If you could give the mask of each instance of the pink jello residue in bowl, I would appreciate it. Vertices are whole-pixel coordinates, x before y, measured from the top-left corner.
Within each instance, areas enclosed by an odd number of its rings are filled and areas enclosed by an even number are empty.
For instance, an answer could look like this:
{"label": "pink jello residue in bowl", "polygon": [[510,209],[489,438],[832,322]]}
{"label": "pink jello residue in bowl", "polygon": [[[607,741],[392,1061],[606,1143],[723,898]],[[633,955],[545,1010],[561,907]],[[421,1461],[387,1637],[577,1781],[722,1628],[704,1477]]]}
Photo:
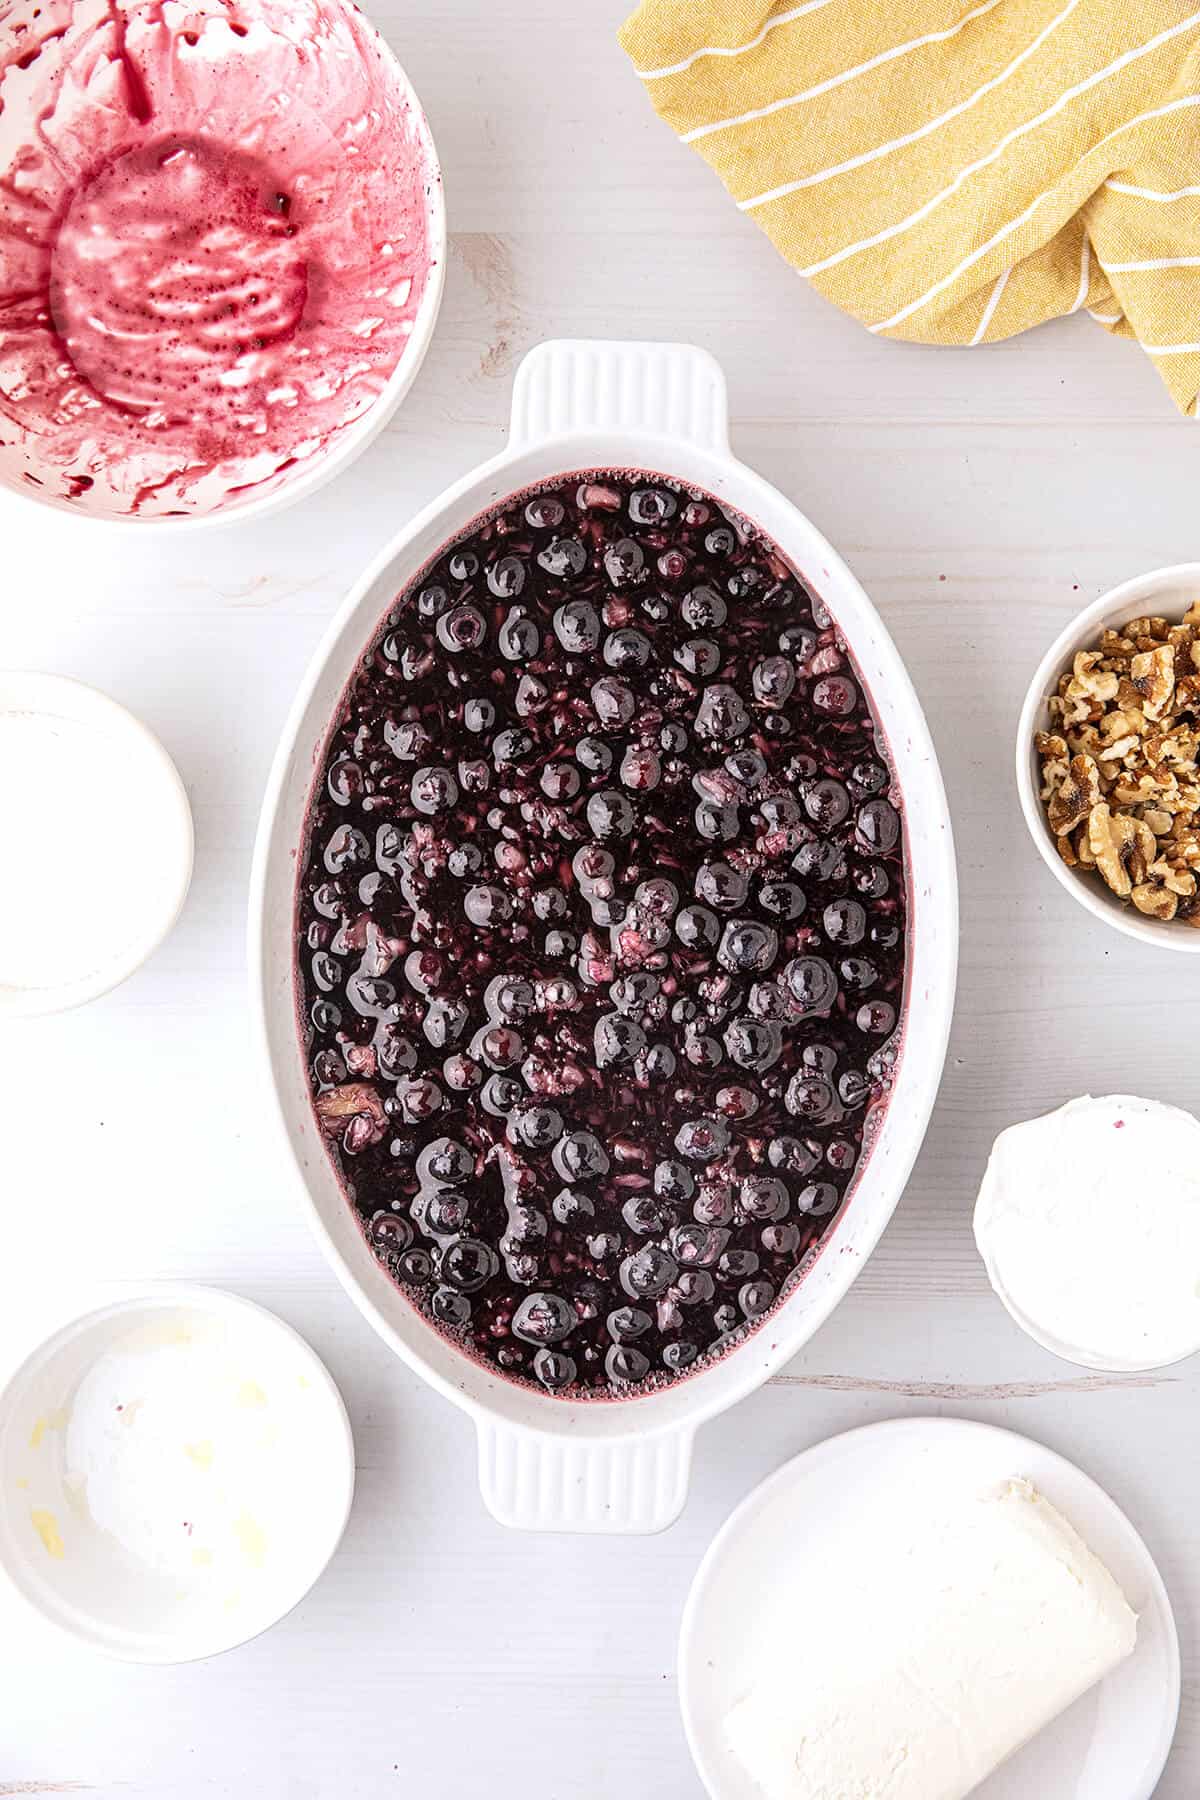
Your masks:
{"label": "pink jello residue in bowl", "polygon": [[371,25],[343,0],[204,0],[188,5],[162,0],[24,0],[0,10],[0,481],[94,514],[116,518],[220,514],[272,493],[330,456],[396,380],[439,279],[441,215],[436,162],[424,119],[401,70]]}

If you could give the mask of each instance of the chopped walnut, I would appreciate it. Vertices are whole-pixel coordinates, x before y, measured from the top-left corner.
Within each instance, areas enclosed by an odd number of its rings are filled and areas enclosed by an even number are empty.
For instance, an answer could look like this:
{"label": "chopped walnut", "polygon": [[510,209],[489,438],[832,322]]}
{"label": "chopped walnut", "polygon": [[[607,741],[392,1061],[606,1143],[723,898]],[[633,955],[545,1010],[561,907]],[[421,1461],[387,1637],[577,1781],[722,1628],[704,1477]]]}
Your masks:
{"label": "chopped walnut", "polygon": [[1095,762],[1085,754],[1071,758],[1066,778],[1048,804],[1048,817],[1053,831],[1059,836],[1069,833],[1087,818],[1101,798],[1099,772]]}
{"label": "chopped walnut", "polygon": [[1078,652],[1049,702],[1050,728],[1034,736],[1041,770],[1041,796],[1061,860],[1085,876],[1094,867],[1111,891],[1148,917],[1200,926],[1200,598],[1178,623],[1148,615],[1102,632],[1097,647]]}

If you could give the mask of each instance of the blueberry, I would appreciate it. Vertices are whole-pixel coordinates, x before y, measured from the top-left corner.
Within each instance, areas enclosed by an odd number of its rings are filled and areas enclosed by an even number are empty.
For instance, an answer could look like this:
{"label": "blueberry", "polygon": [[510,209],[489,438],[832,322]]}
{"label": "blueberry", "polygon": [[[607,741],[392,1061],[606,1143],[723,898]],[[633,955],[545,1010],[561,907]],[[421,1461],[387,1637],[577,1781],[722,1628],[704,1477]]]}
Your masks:
{"label": "blueberry", "polygon": [[551,1203],[551,1209],[557,1222],[563,1225],[570,1225],[592,1219],[595,1213],[595,1205],[591,1198],[580,1189],[565,1187],[560,1190]]}
{"label": "blueberry", "polygon": [[651,526],[663,523],[674,515],[677,505],[676,496],[662,489],[644,488],[634,490],[629,497],[629,514],[633,523],[644,526]]}
{"label": "blueberry", "polygon": [[817,636],[809,627],[794,625],[786,628],[780,635],[778,642],[780,651],[786,655],[794,656],[802,663],[808,662],[817,649]]}
{"label": "blueberry", "polygon": [[415,1247],[405,1252],[399,1259],[398,1272],[403,1280],[410,1285],[424,1285],[432,1278],[433,1266],[432,1258],[424,1248]]}
{"label": "blueberry", "polygon": [[653,877],[639,883],[635,892],[635,903],[641,913],[664,920],[671,918],[679,904],[679,891],[674,882],[665,877]]}
{"label": "blueberry", "polygon": [[480,1103],[487,1112],[495,1117],[507,1117],[525,1096],[522,1083],[509,1076],[497,1073],[487,1077],[480,1094]]}
{"label": "blueberry", "polygon": [[612,764],[613,754],[609,746],[600,739],[592,736],[585,736],[578,741],[575,750],[576,760],[589,772],[601,774],[607,773]]}
{"label": "blueberry", "polygon": [[831,778],[826,778],[813,785],[804,795],[805,810],[818,828],[824,830],[833,829],[845,820],[850,810],[850,797],[845,787],[839,782]]}
{"label": "blueberry", "polygon": [[524,511],[525,520],[533,529],[556,529],[562,522],[565,515],[565,508],[558,499],[550,495],[536,495],[527,502]]}
{"label": "blueberry", "polygon": [[591,687],[591,701],[597,717],[602,725],[611,729],[622,728],[630,723],[637,708],[633,694],[626,683],[610,675],[599,678]]}
{"label": "blueberry", "polygon": [[493,759],[498,766],[505,766],[518,763],[529,755],[533,747],[533,739],[529,732],[516,728],[508,728],[498,733],[493,740],[491,745]]}
{"label": "blueberry", "polygon": [[551,1345],[560,1342],[570,1334],[578,1322],[574,1310],[563,1297],[553,1292],[539,1291],[527,1295],[520,1303],[513,1315],[512,1328],[514,1335],[526,1342],[542,1345]]}
{"label": "blueberry", "polygon": [[744,1314],[749,1318],[758,1318],[769,1309],[775,1298],[775,1290],[772,1284],[764,1278],[747,1282],[739,1291],[738,1302]]}
{"label": "blueberry", "polygon": [[739,1067],[762,1073],[777,1061],[782,1053],[782,1031],[776,1022],[747,1017],[738,1017],[725,1028],[724,1039],[725,1047],[731,1058]]}
{"label": "blueberry", "polygon": [[385,1079],[394,1080],[416,1068],[418,1059],[416,1049],[411,1039],[403,1033],[394,1021],[382,1021],[377,1027],[373,1040],[379,1072]]}
{"label": "blueberry", "polygon": [[726,843],[731,842],[739,835],[740,825],[736,807],[704,799],[697,804],[694,814],[695,825],[700,836],[706,840]]}
{"label": "blueberry", "polygon": [[736,540],[734,532],[726,527],[716,527],[707,534],[705,540],[705,548],[711,556],[722,558],[731,554],[735,548]]}
{"label": "blueberry", "polygon": [[670,1286],[678,1272],[678,1266],[674,1257],[657,1245],[646,1245],[624,1259],[620,1268],[620,1280],[626,1292],[634,1299],[657,1298]]}
{"label": "blueberry", "polygon": [[654,1191],[667,1200],[683,1202],[690,1198],[695,1190],[695,1179],[685,1163],[672,1159],[664,1159],[656,1164],[653,1175]]}
{"label": "blueberry", "polygon": [[812,691],[812,703],[818,710],[834,717],[847,717],[854,712],[858,702],[858,691],[854,683],[846,676],[833,674],[824,677],[816,683]]}
{"label": "blueberry", "polygon": [[844,947],[851,947],[859,943],[865,935],[867,923],[865,910],[859,902],[849,899],[841,899],[827,904],[822,916],[823,929],[830,941]]}
{"label": "blueberry", "polygon": [[752,687],[756,699],[763,705],[777,707],[784,705],[794,690],[796,678],[792,664],[782,655],[766,657],[756,664],[752,672]]}
{"label": "blueberry", "polygon": [[679,1266],[690,1269],[715,1265],[726,1249],[732,1235],[727,1228],[698,1223],[680,1225],[672,1231],[670,1240],[672,1253]]}
{"label": "blueberry", "polygon": [[814,1041],[804,1047],[801,1060],[807,1072],[830,1076],[837,1067],[838,1053],[832,1045]]}
{"label": "blueberry", "polygon": [[412,1227],[406,1219],[390,1211],[380,1210],[373,1215],[368,1228],[370,1240],[375,1249],[387,1255],[398,1255],[409,1247],[414,1239]]}
{"label": "blueberry", "polygon": [[558,1391],[573,1384],[577,1378],[577,1365],[572,1357],[562,1352],[543,1347],[536,1352],[532,1362],[533,1374],[549,1391]]}
{"label": "blueberry", "polygon": [[875,1036],[886,1036],[894,1029],[896,1021],[896,1012],[891,1004],[881,999],[864,1003],[859,1009],[856,1015],[856,1024],[861,1032]]}
{"label": "blueberry", "polygon": [[664,1343],[661,1352],[661,1358],[665,1367],[673,1373],[678,1373],[689,1367],[699,1356],[699,1348],[692,1340],[680,1338]]}
{"label": "blueberry", "polygon": [[758,750],[744,749],[733,753],[725,759],[725,769],[733,778],[746,787],[754,787],[760,783],[767,774],[767,762]]}
{"label": "blueberry", "polygon": [[865,1104],[870,1095],[871,1085],[866,1075],[856,1069],[850,1069],[843,1072],[838,1081],[838,1092],[842,1101],[847,1107],[855,1109]]}
{"label": "blueberry", "polygon": [[791,995],[805,1016],[829,1012],[836,999],[838,991],[837,975],[827,961],[817,956],[806,956],[794,960],[787,965],[784,973]]}
{"label": "blueberry", "polygon": [[604,553],[604,567],[611,583],[616,587],[636,578],[644,569],[645,557],[641,548],[634,539],[624,538],[609,544]]}
{"label": "blueberry", "polygon": [[676,934],[685,946],[711,948],[717,945],[720,935],[720,923],[716,915],[704,907],[693,905],[682,909],[677,916],[674,927]]}
{"label": "blueberry", "polygon": [[828,1080],[818,1075],[808,1075],[798,1071],[792,1076],[787,1089],[785,1102],[788,1112],[811,1125],[825,1124],[837,1115],[838,1108],[833,1089]]}
{"label": "blueberry", "polygon": [[365,864],[370,860],[370,844],[362,832],[348,825],[341,825],[336,828],[329,838],[323,853],[323,863],[328,872],[335,875]]}
{"label": "blueberry", "polygon": [[709,905],[724,908],[736,907],[744,902],[748,891],[748,883],[745,876],[725,861],[702,864],[695,877],[695,890],[699,898]]}
{"label": "blueberry", "polygon": [[641,1027],[630,1019],[615,1012],[603,1015],[597,1020],[594,1030],[594,1049],[597,1066],[601,1068],[633,1061],[646,1044],[645,1034]]}
{"label": "blueberry", "polygon": [[474,843],[466,843],[451,850],[447,859],[447,866],[451,874],[460,879],[465,878],[478,872],[482,866],[483,860],[482,853]]}
{"label": "blueberry", "polygon": [[418,812],[430,816],[453,807],[459,796],[458,786],[451,771],[444,767],[427,766],[418,770],[411,779],[410,789],[412,802]]}
{"label": "blueberry", "polygon": [[402,1079],[397,1085],[397,1094],[405,1118],[414,1122],[420,1122],[431,1117],[441,1109],[444,1098],[437,1083],[429,1076]]}
{"label": "blueberry", "polygon": [[473,1293],[483,1287],[499,1270],[499,1258],[491,1246],[479,1240],[460,1237],[448,1246],[442,1254],[439,1263],[439,1272],[443,1280],[464,1293]]}
{"label": "blueberry", "polygon": [[547,1106],[534,1106],[521,1114],[517,1122],[517,1131],[522,1142],[531,1149],[542,1150],[549,1149],[562,1133],[563,1121],[561,1114],[555,1108]]}
{"label": "blueberry", "polygon": [[666,1081],[676,1072],[677,1060],[674,1051],[665,1042],[651,1045],[645,1055],[644,1064],[646,1076],[653,1081]]}
{"label": "blueberry", "polygon": [[766,1225],[761,1231],[760,1240],[764,1248],[769,1254],[777,1256],[793,1256],[800,1244],[802,1235],[798,1225],[790,1223]]}
{"label": "blueberry", "polygon": [[842,960],[839,966],[841,984],[844,990],[853,993],[863,993],[875,985],[879,978],[879,972],[875,964],[865,957],[850,957]]}
{"label": "blueberry", "polygon": [[684,725],[678,721],[668,721],[660,727],[659,742],[662,749],[669,755],[678,755],[686,748],[689,740],[687,731]]}
{"label": "blueberry", "polygon": [[674,652],[674,659],[687,674],[704,679],[716,673],[721,663],[720,647],[712,639],[701,637],[692,637],[677,646]]}
{"label": "blueberry", "polygon": [[439,641],[451,654],[477,650],[483,643],[486,636],[486,623],[481,613],[474,607],[465,604],[457,606],[438,619],[436,633]]}
{"label": "blueberry", "polygon": [[470,888],[463,902],[465,915],[472,924],[481,927],[489,927],[506,922],[511,915],[512,905],[510,898],[502,889],[487,885],[481,885]]}
{"label": "blueberry", "polygon": [[417,721],[407,720],[395,721],[388,718],[383,727],[384,742],[399,761],[416,761],[428,749],[432,742],[431,733]]}
{"label": "blueberry", "polygon": [[457,1328],[467,1326],[471,1317],[471,1309],[470,1302],[464,1294],[449,1286],[442,1286],[435,1289],[430,1302],[432,1311],[436,1319],[446,1325]]}
{"label": "blueberry", "polygon": [[701,631],[719,627],[725,623],[728,609],[725,600],[710,586],[701,585],[691,589],[681,602],[680,613],[682,620],[693,629]]}
{"label": "blueberry", "polygon": [[772,880],[764,883],[759,892],[759,904],[765,910],[787,921],[792,921],[802,916],[806,908],[806,897],[802,889],[795,883],[784,880]]}
{"label": "blueberry", "polygon": [[506,599],[516,598],[522,591],[526,578],[526,568],[516,555],[505,555],[489,566],[486,572],[487,587],[496,598]]}
{"label": "blueberry", "polygon": [[610,668],[620,671],[637,670],[645,667],[651,656],[650,640],[640,631],[633,629],[622,629],[613,632],[606,638],[603,650],[604,661]]}
{"label": "blueberry", "polygon": [[622,1217],[627,1227],[637,1236],[656,1236],[664,1230],[668,1222],[668,1216],[661,1202],[651,1195],[644,1193],[630,1196],[622,1206]]}
{"label": "blueberry", "polygon": [[508,660],[516,662],[525,662],[537,655],[541,642],[541,633],[534,619],[513,609],[508,615],[499,630],[497,642],[502,655]]}
{"label": "blueberry", "polygon": [[757,1253],[750,1249],[736,1246],[726,1250],[720,1258],[717,1267],[717,1275],[719,1279],[743,1281],[755,1275],[759,1269],[760,1259]]}
{"label": "blueberry", "polygon": [[759,1222],[775,1223],[785,1218],[790,1208],[790,1195],[786,1184],[779,1177],[765,1176],[752,1176],[744,1179],[741,1184],[739,1198],[742,1210],[746,1218]]}
{"label": "blueberry", "polygon": [[864,846],[875,853],[884,854],[894,850],[900,835],[900,817],[895,808],[885,799],[874,799],[867,802],[860,810],[856,825],[856,836]]}
{"label": "blueberry", "polygon": [[538,890],[532,894],[531,903],[535,916],[542,920],[565,917],[568,911],[568,901],[563,889],[555,884]]}
{"label": "blueberry", "polygon": [[680,1155],[696,1162],[707,1163],[723,1155],[729,1146],[730,1136],[728,1125],[722,1120],[714,1117],[701,1117],[685,1121],[675,1135],[674,1144]]}
{"label": "blueberry", "polygon": [[737,973],[762,973],[769,969],[775,958],[778,948],[777,932],[771,927],[751,919],[735,919],[726,924],[717,953],[718,960],[725,969]]}
{"label": "blueberry", "polygon": [[572,871],[586,892],[589,886],[606,879],[614,873],[616,865],[612,853],[598,844],[593,843],[582,846],[576,853],[572,861]]}
{"label": "blueberry", "polygon": [[642,1381],[649,1372],[650,1366],[648,1358],[632,1346],[613,1344],[605,1355],[605,1372],[609,1381],[615,1385],[626,1385]]}
{"label": "blueberry", "polygon": [[450,578],[456,582],[465,582],[471,580],[479,571],[479,562],[477,556],[471,550],[460,548],[450,556],[447,567]]}
{"label": "blueberry", "polygon": [[554,1166],[564,1180],[586,1179],[607,1174],[610,1165],[608,1155],[594,1134],[585,1130],[576,1130],[560,1138],[553,1151]]}
{"label": "blueberry", "polygon": [[573,600],[561,604],[553,615],[553,628],[564,650],[573,655],[588,653],[594,650],[600,641],[601,623],[599,614],[590,602],[583,600]]}
{"label": "blueberry", "polygon": [[621,1306],[610,1311],[606,1320],[606,1329],[615,1342],[631,1342],[642,1336],[653,1327],[653,1320],[649,1314],[642,1309],[630,1306]]}
{"label": "blueberry", "polygon": [[441,1137],[432,1141],[421,1151],[416,1164],[417,1175],[422,1182],[431,1180],[443,1184],[458,1185],[466,1181],[474,1172],[474,1158],[466,1146],[448,1137]]}
{"label": "blueberry", "polygon": [[[854,870],[853,879],[855,890],[866,899],[876,899],[884,897],[889,892],[890,882],[887,871],[881,863],[868,862]],[[872,941],[876,941],[872,933]]]}
{"label": "blueberry", "polygon": [[837,1188],[832,1184],[825,1181],[803,1187],[796,1202],[799,1211],[807,1216],[818,1217],[827,1216],[836,1210],[840,1198]]}
{"label": "blueberry", "polygon": [[581,777],[573,763],[562,761],[552,761],[543,766],[539,779],[542,792],[551,800],[558,803],[568,801],[580,791]]}
{"label": "blueberry", "polygon": [[700,1269],[681,1270],[674,1289],[682,1305],[704,1304],[713,1298],[715,1291],[715,1284],[712,1276],[708,1271]]}
{"label": "blueberry", "polygon": [[325,952],[321,952],[312,958],[311,967],[312,977],[315,984],[322,992],[328,993],[336,987],[340,979],[340,969],[335,959]]}
{"label": "blueberry", "polygon": [[587,802],[587,820],[589,828],[597,838],[624,838],[631,834],[635,821],[634,810],[629,800],[620,790],[608,789],[592,795]]}
{"label": "blueberry", "polygon": [[836,844],[814,840],[801,845],[793,857],[792,868],[802,876],[825,882],[833,881],[844,868],[842,853]]}
{"label": "blueberry", "polygon": [[717,1039],[704,1031],[699,1024],[686,1027],[683,1047],[685,1055],[690,1063],[694,1066],[707,1071],[711,1071],[719,1066],[721,1061],[721,1046]]}

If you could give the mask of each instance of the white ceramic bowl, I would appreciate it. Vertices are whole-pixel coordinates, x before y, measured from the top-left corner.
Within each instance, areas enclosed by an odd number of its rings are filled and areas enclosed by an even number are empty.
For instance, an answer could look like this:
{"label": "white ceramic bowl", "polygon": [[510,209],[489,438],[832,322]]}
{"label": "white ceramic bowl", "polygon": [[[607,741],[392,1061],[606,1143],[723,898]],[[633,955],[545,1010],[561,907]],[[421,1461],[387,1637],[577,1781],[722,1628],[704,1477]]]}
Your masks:
{"label": "white ceramic bowl", "polygon": [[1137,617],[1158,615],[1177,623],[1193,601],[1200,600],[1200,562],[1170,566],[1141,575],[1109,591],[1082,611],[1055,639],[1033,677],[1019,717],[1015,750],[1016,781],[1023,813],[1038,853],[1060,883],[1092,915],[1127,936],[1160,949],[1200,954],[1200,930],[1179,921],[1157,921],[1138,912],[1132,905],[1121,901],[1095,873],[1069,868],[1059,857],[1041,798],[1040,764],[1034,746],[1035,733],[1052,728],[1048,702],[1078,651],[1095,648],[1105,626],[1120,627]]}
{"label": "white ceramic bowl", "polygon": [[[154,0],[14,0],[4,26],[30,48],[0,69],[0,223],[0,302],[19,323],[5,332],[5,358],[17,432],[0,452],[0,493],[58,513],[104,523],[110,530],[180,532],[264,516],[306,497],[347,466],[385,426],[414,382],[434,332],[446,275],[446,214],[440,166],[427,120],[408,76],[374,25],[348,0],[246,0],[233,23],[224,0],[202,0],[165,18]],[[387,147],[402,146],[413,168],[413,206],[422,211],[429,262],[424,287],[396,345],[396,363],[362,411],[333,427],[323,444],[293,436],[279,446],[245,426],[237,453],[163,494],[162,464],[152,460],[163,434],[143,430],[108,481],[93,446],[104,430],[87,359],[76,369],[56,287],[61,227],[112,161],[171,136],[217,147],[207,166],[221,171],[244,155],[250,179],[284,183],[300,199],[312,192],[324,209],[327,170],[354,171],[355,188],[334,193],[338,211],[312,209],[316,261],[304,267],[306,320],[320,295],[363,292],[363,317],[331,324],[316,356],[368,339],[369,329],[388,322],[394,264],[380,255],[349,271],[337,246],[327,256],[329,219],[353,216],[355,247],[378,233],[370,186],[384,167],[368,134],[378,128]],[[274,307],[266,252],[255,266],[263,292],[237,267],[229,274],[229,233],[240,231],[241,190],[217,191],[230,214],[196,245],[182,234],[171,265],[153,272],[163,332],[185,311],[208,310],[203,329],[211,342],[223,329],[214,299],[194,294],[195,269],[215,268],[229,293],[227,312],[246,323]],[[123,246],[153,241],[179,213],[174,189],[150,190],[153,213],[88,225],[79,262],[113,287],[95,342],[130,341],[135,366],[149,325],[105,271],[122,263],[106,252],[106,233]],[[70,419],[69,431],[29,417],[31,397],[63,367],[76,370],[51,416]],[[201,361],[191,380],[236,393],[244,378],[242,344],[237,362],[220,370]],[[285,387],[304,376],[315,389],[326,368],[293,358],[270,372]],[[126,104],[129,79],[149,86],[155,98],[149,122]],[[114,409],[128,416],[149,409],[159,393],[149,384],[134,402]],[[42,310],[54,325],[44,344],[28,321]],[[279,432],[288,418],[285,401],[275,403],[271,429]],[[344,393],[353,410],[367,391],[348,385]],[[130,498],[141,491],[150,510],[133,513]],[[57,221],[46,245],[39,236],[45,218]],[[82,294],[75,312],[89,318]]]}
{"label": "white ceramic bowl", "polygon": [[[731,455],[724,378],[711,356],[689,346],[598,342],[544,344],[526,358],[516,376],[509,446],[413,519],[356,583],[320,648],[290,716],[269,781],[255,854],[250,907],[250,957],[259,1040],[280,1123],[311,1221],[342,1282],[380,1335],[430,1384],[468,1412],[478,1428],[480,1480],[488,1509],[507,1525],[545,1529],[651,1532],[673,1522],[685,1500],[696,1426],[753,1390],[795,1355],[844,1294],[884,1229],[916,1158],[937,1091],[951,1019],[957,955],[957,888],[950,822],[935,751],[909,677],[882,624],[850,570],[791,502]],[[315,1128],[295,1004],[293,928],[296,871],[312,777],[338,704],[376,627],[394,600],[445,543],[501,498],[575,469],[644,468],[691,483],[757,523],[832,611],[852,650],[890,745],[904,801],[909,859],[909,987],[904,1047],[889,1108],[854,1190],[816,1260],[780,1307],[725,1358],[659,1391],[631,1399],[574,1403],[528,1390],[460,1352],[415,1309],[371,1254]]]}
{"label": "white ceramic bowl", "polygon": [[[125,897],[121,935],[98,947],[92,968],[65,981],[50,978],[25,985],[0,984],[0,1022],[67,1010],[107,993],[136,971],[167,936],[182,910],[190,884],[194,850],[193,827],[187,795],[174,764],[157,738],[133,715],[101,691],[66,677],[33,672],[0,671],[0,715],[31,714],[61,723],[80,737],[81,749],[92,739],[98,751],[110,754],[124,786],[123,802],[134,802],[140,845],[152,847]],[[79,875],[80,905],[86,905],[86,875]],[[48,796],[56,804],[69,805],[69,796]],[[19,778],[19,771],[8,770],[9,779]]]}
{"label": "white ceramic bowl", "polygon": [[[344,1404],[323,1363],[287,1324],[251,1302],[212,1288],[164,1284],[80,1317],[59,1330],[29,1356],[0,1393],[0,1567],[22,1597],[38,1612],[89,1646],[126,1661],[172,1664],[216,1654],[258,1635],[290,1611],[320,1576],[341,1540],[354,1492],[354,1448]],[[78,1481],[67,1478],[73,1402],[97,1360],[113,1352],[133,1354],[189,1342],[203,1345],[244,1373],[254,1426],[294,1442],[302,1432],[305,1478],[286,1494],[287,1520],[256,1516],[245,1557],[214,1561],[182,1575],[137,1556],[92,1518]],[[221,1480],[220,1447],[202,1479]]]}

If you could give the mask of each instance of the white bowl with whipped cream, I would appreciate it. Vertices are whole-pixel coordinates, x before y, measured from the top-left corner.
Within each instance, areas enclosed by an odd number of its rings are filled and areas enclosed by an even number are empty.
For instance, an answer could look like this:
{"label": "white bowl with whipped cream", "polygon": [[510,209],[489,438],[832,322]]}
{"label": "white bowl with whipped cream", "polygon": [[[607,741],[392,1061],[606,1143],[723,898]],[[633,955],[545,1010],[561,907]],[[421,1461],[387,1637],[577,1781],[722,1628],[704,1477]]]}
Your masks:
{"label": "white bowl with whipped cream", "polygon": [[220,1290],[165,1284],[77,1318],[31,1353],[0,1395],[0,1568],[31,1607],[90,1647],[126,1661],[173,1664],[212,1655],[248,1640],[285,1616],[317,1581],[341,1539],[354,1491],[354,1449],[345,1408],[330,1375],[308,1345],[284,1322],[252,1303]]}
{"label": "white bowl with whipped cream", "polygon": [[975,1237],[993,1288],[1017,1324],[1038,1343],[1067,1361],[1096,1370],[1134,1372],[1166,1366],[1200,1351],[1200,1121],[1182,1109],[1128,1095],[1075,1099],[1049,1114],[1002,1131],[993,1148],[974,1211]]}
{"label": "white bowl with whipped cream", "polygon": [[0,907],[0,1022],[67,1010],[105,994],[135,972],[168,935],[183,908],[193,868],[193,826],[187,794],[175,766],[158,739],[133,715],[101,691],[66,677],[27,671],[0,671]]}

